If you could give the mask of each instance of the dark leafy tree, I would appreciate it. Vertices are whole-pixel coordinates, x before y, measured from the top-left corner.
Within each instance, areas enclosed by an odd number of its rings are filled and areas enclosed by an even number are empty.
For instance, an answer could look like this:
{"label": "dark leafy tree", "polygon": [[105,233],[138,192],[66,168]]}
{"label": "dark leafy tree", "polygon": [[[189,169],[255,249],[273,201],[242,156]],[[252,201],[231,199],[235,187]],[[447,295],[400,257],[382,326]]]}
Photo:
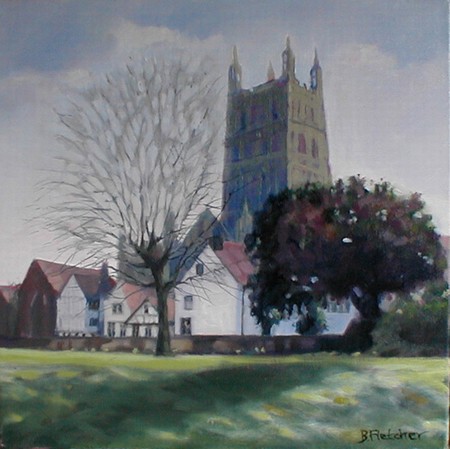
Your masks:
{"label": "dark leafy tree", "polygon": [[383,292],[410,291],[420,282],[441,277],[446,266],[445,256],[430,215],[425,213],[424,204],[417,193],[406,197],[398,196],[391,184],[384,182],[369,184],[361,177],[351,177],[346,184],[340,179],[331,187],[309,184],[297,190],[287,190],[268,199],[262,211],[255,216],[253,233],[247,237],[247,246],[258,265],[258,271],[254,279],[253,312],[266,332],[270,329],[273,311],[292,313],[294,306],[299,307],[312,301],[323,301],[327,294],[338,301],[350,297],[361,318],[359,330],[369,334],[381,315],[380,302]]}

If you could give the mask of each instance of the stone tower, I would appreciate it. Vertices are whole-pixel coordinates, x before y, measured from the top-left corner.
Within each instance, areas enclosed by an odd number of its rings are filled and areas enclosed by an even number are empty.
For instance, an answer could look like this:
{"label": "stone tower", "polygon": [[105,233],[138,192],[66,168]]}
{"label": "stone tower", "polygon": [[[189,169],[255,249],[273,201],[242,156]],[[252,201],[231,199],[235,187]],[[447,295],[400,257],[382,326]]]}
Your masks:
{"label": "stone tower", "polygon": [[224,169],[223,174],[223,223],[234,239],[241,242],[247,233],[251,231],[253,213],[261,208],[269,194],[275,194],[287,187],[296,188],[307,182],[331,183],[331,179],[323,97],[322,72],[316,51],[310,74],[310,86],[300,84],[295,75],[295,58],[288,36],[285,49],[282,53],[282,72],[280,77],[276,77],[271,62],[269,65],[266,82],[251,89],[243,89],[241,84],[242,72],[238,59],[237,50],[234,46],[232,60],[228,75],[228,95]]}

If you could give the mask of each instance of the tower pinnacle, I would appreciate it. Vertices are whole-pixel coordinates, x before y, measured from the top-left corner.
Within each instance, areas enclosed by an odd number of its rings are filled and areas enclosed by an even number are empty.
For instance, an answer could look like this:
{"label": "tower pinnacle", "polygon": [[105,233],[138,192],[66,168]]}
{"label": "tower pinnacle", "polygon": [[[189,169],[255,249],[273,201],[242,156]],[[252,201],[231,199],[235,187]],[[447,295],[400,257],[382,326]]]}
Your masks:
{"label": "tower pinnacle", "polygon": [[233,46],[232,56],[232,60],[231,64],[229,68],[228,76],[228,80],[229,92],[232,92],[241,89],[241,84],[242,70],[238,60],[237,46]]}
{"label": "tower pinnacle", "polygon": [[286,41],[286,47],[282,54],[282,76],[288,79],[295,80],[295,58],[294,54],[291,49],[290,44],[290,38],[291,37],[287,36]]}
{"label": "tower pinnacle", "polygon": [[269,61],[269,64],[267,72],[267,81],[273,81],[275,78],[275,74],[271,61]]}

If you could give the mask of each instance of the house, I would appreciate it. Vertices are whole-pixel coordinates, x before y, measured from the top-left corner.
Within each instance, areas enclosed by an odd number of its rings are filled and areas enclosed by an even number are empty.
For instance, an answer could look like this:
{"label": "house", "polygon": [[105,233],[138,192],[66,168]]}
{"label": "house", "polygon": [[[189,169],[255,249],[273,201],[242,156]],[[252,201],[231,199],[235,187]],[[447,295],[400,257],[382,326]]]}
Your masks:
{"label": "house", "polygon": [[47,337],[55,335],[98,334],[103,334],[103,302],[116,283],[109,275],[105,264],[99,269],[82,268],[41,260],[34,260],[30,266],[23,282],[18,290],[18,314],[16,334],[21,337]]}
{"label": "house", "polygon": [[[136,285],[120,281],[112,293],[104,303],[104,318],[105,324],[104,331],[104,335],[112,338],[123,337],[157,337],[158,328],[157,298],[155,289]],[[173,334],[174,304],[173,298],[169,297],[168,301],[169,323],[171,325]]]}
{"label": "house", "polygon": [[254,269],[245,252],[244,245],[240,243],[227,241],[219,244],[217,240],[212,239],[209,243],[205,244],[200,252],[185,268],[180,277],[178,286],[175,292],[175,335],[258,335],[262,333],[250,313],[250,304],[248,292],[245,288],[249,276],[253,273]]}
{"label": "house", "polygon": [[17,307],[17,292],[20,286],[21,285],[11,285],[9,286],[0,286],[0,337],[10,337],[14,335],[14,330],[16,317]]}

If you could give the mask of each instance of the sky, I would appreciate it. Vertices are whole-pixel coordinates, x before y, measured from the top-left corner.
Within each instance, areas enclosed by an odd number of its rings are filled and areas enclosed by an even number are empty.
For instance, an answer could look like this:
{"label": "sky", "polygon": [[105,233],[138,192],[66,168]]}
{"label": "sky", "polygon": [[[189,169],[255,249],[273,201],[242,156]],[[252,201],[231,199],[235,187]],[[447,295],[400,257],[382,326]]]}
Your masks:
{"label": "sky", "polygon": [[130,56],[144,53],[154,44],[168,43],[213,56],[225,83],[233,45],[237,46],[243,73],[243,87],[248,88],[265,82],[268,64],[272,63],[278,77],[281,70],[281,56],[288,34],[296,57],[297,77],[301,83],[308,83],[315,48],[322,68],[331,167],[334,179],[357,174],[376,181],[384,179],[394,184],[400,193],[421,192],[440,234],[449,234],[448,4],[447,0],[115,0],[13,0],[0,0],[0,225],[0,284],[21,283],[33,258],[57,259],[56,248],[52,247],[52,237],[29,220],[31,211],[38,200],[36,183],[45,177],[45,169],[52,166],[52,159],[63,151],[56,140],[56,111],[64,102],[64,92],[85,85],[94,79],[124,66]]}

